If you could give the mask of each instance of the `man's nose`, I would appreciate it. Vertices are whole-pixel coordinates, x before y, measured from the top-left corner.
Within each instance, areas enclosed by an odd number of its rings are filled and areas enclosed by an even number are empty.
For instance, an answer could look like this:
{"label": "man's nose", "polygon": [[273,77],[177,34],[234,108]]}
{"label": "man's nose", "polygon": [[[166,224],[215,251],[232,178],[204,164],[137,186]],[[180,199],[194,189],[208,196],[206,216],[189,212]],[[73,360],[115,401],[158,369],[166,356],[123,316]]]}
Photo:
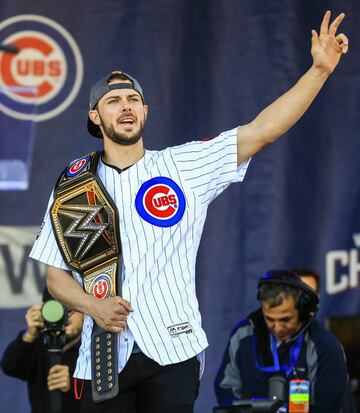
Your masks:
{"label": "man's nose", "polygon": [[282,323],[278,322],[275,322],[273,327],[273,331],[276,333],[278,333],[282,332],[283,328],[283,327]]}
{"label": "man's nose", "polygon": [[125,101],[123,102],[122,102],[121,106],[121,110],[122,112],[131,111],[131,107],[130,102],[126,101]]}

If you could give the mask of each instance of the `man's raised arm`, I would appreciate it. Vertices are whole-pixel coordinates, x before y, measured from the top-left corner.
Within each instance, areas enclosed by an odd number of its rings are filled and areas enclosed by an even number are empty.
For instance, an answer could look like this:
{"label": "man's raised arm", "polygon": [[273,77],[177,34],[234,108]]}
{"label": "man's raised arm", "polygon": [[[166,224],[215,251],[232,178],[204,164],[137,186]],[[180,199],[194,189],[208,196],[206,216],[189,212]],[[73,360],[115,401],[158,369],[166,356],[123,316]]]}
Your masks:
{"label": "man's raised arm", "polygon": [[336,67],[342,55],[348,52],[348,39],[343,33],[336,35],[337,30],[345,15],[343,12],[330,24],[330,11],[327,10],[322,21],[319,34],[314,30],[312,30],[312,44],[311,51],[313,62],[311,67],[298,81],[292,88],[259,113],[259,114],[252,122],[239,128],[237,133],[238,151],[238,165],[255,154],[268,144],[273,142],[282,135],[298,121],[310,105],[322,87],[328,77]]}

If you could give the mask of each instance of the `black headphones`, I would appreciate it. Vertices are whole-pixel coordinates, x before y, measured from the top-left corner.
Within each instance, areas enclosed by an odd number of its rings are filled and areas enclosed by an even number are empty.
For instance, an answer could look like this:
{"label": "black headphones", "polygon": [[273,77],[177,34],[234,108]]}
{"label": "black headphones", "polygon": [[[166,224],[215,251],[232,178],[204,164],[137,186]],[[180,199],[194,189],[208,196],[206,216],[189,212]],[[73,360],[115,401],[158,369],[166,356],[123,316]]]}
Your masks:
{"label": "black headphones", "polygon": [[302,281],[299,275],[293,271],[283,270],[271,270],[260,278],[257,287],[257,299],[260,300],[260,287],[264,285],[281,285],[290,286],[295,288],[301,290],[301,294],[299,297],[297,304],[297,309],[299,313],[299,317],[301,321],[307,321],[310,317],[315,315],[319,307],[319,297],[315,290]]}

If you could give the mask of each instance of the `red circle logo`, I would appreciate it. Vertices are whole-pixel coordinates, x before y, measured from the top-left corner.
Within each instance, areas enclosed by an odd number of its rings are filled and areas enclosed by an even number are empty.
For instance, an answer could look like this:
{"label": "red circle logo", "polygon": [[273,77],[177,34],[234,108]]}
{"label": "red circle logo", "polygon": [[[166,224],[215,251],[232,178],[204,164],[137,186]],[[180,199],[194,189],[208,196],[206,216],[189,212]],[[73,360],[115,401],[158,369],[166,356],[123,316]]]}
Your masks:
{"label": "red circle logo", "polygon": [[7,115],[22,120],[44,121],[60,114],[73,102],[81,86],[83,75],[83,66],[82,57],[77,44],[69,32],[62,26],[56,22],[46,17],[37,15],[17,15],[0,22],[0,33],[3,44],[13,47],[14,53],[0,51],[0,110]]}
{"label": "red circle logo", "polygon": [[35,101],[39,104],[45,103],[55,97],[62,88],[66,79],[67,71],[66,59],[62,50],[55,40],[43,33],[37,32],[28,32],[24,31],[14,34],[6,39],[6,43],[13,45],[20,51],[16,54],[5,53],[1,61],[0,70],[2,77],[2,84],[7,87],[11,88],[11,94],[14,99],[24,103]]}
{"label": "red circle logo", "polygon": [[80,174],[85,169],[88,164],[90,160],[89,156],[82,158],[72,161],[65,171],[66,176],[70,178]]}
{"label": "red circle logo", "polygon": [[90,287],[90,293],[94,296],[101,299],[105,298],[110,296],[111,287],[111,283],[109,277],[105,274],[101,274],[96,277],[93,281]]}
{"label": "red circle logo", "polygon": [[159,177],[154,177],[142,184],[136,196],[135,203],[137,211],[142,218],[150,224],[162,227],[169,227],[178,223],[183,217],[186,207],[186,201],[182,190],[177,183],[168,177],[158,176]]}
{"label": "red circle logo", "polygon": [[82,169],[86,162],[86,159],[82,159],[76,162],[69,168],[69,172],[73,174],[77,173],[78,171]]}
{"label": "red circle logo", "polygon": [[159,184],[152,187],[145,193],[144,198],[144,203],[145,207],[150,214],[155,217],[165,219],[169,218],[176,213],[177,209],[178,199],[176,193],[168,186],[163,184]]}

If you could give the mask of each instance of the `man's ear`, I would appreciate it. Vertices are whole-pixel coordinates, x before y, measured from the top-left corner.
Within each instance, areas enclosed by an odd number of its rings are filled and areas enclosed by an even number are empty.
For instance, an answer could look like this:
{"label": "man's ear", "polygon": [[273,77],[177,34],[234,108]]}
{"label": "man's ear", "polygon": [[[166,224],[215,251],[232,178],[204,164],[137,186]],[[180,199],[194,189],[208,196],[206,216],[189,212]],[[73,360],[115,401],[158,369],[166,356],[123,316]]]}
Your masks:
{"label": "man's ear", "polygon": [[144,105],[144,107],[145,121],[147,119],[148,115],[149,108],[148,105]]}
{"label": "man's ear", "polygon": [[93,110],[89,111],[88,115],[90,119],[94,124],[99,126],[101,123],[101,122],[98,111],[96,110]]}

